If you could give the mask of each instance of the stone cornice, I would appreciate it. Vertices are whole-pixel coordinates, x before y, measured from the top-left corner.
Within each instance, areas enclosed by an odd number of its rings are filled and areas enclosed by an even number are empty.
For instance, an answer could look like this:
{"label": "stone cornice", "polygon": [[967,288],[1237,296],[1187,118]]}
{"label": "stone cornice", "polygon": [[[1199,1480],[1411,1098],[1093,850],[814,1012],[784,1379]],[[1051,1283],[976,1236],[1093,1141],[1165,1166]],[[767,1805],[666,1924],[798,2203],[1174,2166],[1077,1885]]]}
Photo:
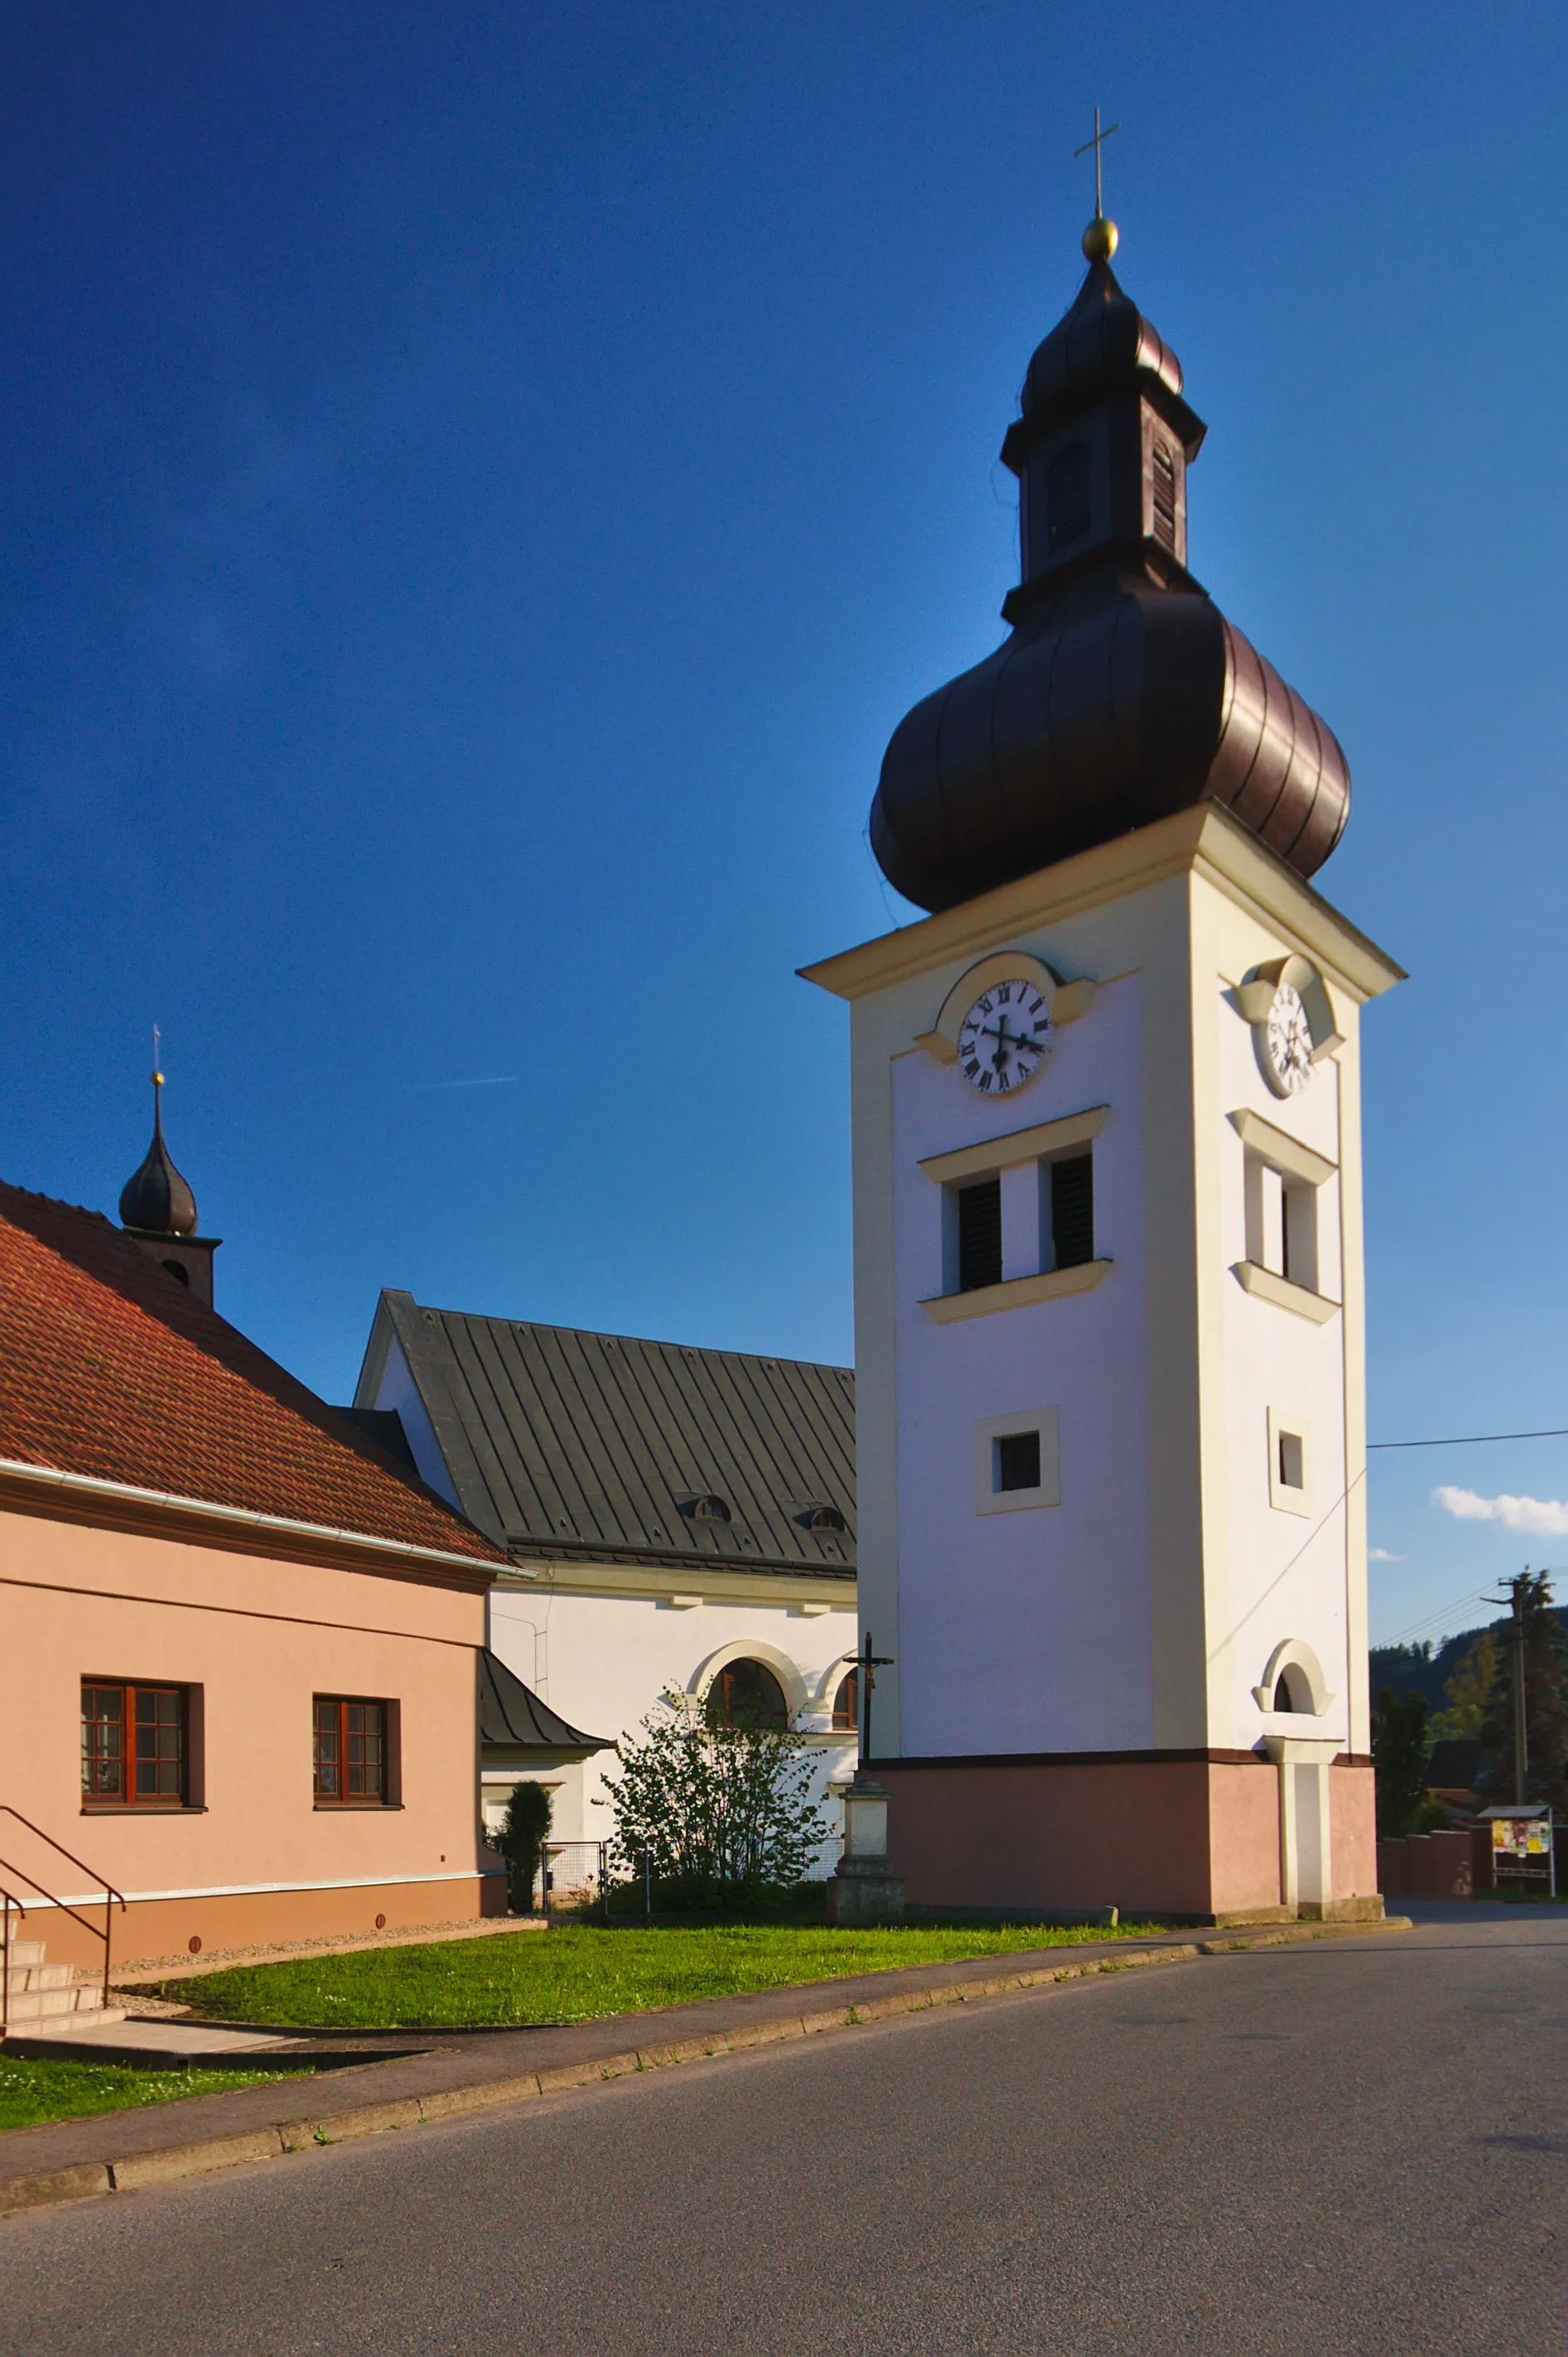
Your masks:
{"label": "stone cornice", "polygon": [[1004,945],[1024,931],[1079,915],[1171,877],[1197,871],[1243,906],[1254,909],[1335,979],[1359,1005],[1405,979],[1403,970],[1217,804],[1208,802],[1171,816],[933,916],[799,970],[803,978],[848,1001],[930,973],[935,966]]}
{"label": "stone cornice", "polygon": [[854,1575],[817,1576],[801,1572],[758,1573],[751,1566],[680,1562],[667,1566],[609,1560],[583,1561],[554,1557],[532,1566],[520,1563],[496,1575],[494,1586],[521,1593],[554,1592],[631,1598],[670,1604],[679,1597],[681,1609],[713,1603],[735,1603],[772,1608],[815,1607],[818,1612],[854,1612],[857,1605]]}

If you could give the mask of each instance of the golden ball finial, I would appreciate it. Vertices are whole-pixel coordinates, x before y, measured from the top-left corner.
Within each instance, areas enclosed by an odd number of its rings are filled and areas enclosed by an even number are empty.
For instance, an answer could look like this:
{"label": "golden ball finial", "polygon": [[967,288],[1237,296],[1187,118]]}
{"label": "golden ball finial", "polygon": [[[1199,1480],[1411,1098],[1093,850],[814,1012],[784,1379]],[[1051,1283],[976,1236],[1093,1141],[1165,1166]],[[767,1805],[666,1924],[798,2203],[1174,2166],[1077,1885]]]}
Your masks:
{"label": "golden ball finial", "polygon": [[1119,235],[1116,223],[1098,213],[1083,232],[1081,245],[1084,255],[1091,263],[1102,261],[1109,262],[1117,249]]}

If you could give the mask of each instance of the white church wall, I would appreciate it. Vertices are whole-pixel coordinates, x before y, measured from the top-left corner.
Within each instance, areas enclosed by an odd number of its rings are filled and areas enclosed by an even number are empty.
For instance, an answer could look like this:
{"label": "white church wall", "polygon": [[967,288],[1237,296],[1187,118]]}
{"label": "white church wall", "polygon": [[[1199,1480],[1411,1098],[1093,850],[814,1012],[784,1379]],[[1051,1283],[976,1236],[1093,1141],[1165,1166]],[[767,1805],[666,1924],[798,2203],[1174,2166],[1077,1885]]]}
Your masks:
{"label": "white church wall", "polygon": [[[1131,974],[1101,987],[1081,1019],[1058,1030],[1050,1060],[1026,1089],[1000,1103],[976,1095],[955,1069],[917,1050],[894,1061],[892,1111],[897,1382],[900,1432],[897,1497],[903,1750],[909,1753],[961,1754],[1148,1746],[1151,1741],[1148,1639],[1144,1247],[1140,983]],[[923,1158],[1104,1104],[1110,1111],[1093,1146],[1095,1252],[1114,1264],[1093,1291],[937,1324],[919,1303],[943,1292],[942,1191],[918,1167]],[[976,1512],[976,1425],[1049,1408],[1059,1410],[1061,1503],[1003,1514]]]}
{"label": "white church wall", "polygon": [[[1258,1064],[1255,1033],[1234,1002],[1233,986],[1252,965],[1292,949],[1228,904],[1205,909],[1199,939],[1209,952],[1216,1092],[1208,1109],[1218,1170],[1224,1441],[1224,1571],[1228,1598],[1210,1689],[1210,1744],[1249,1749],[1274,1725],[1254,1698],[1276,1646],[1292,1638],[1312,1648],[1334,1697],[1320,1731],[1348,1745],[1358,1506],[1348,1499],[1347,1315],[1356,1317],[1360,1286],[1359,1254],[1347,1249],[1342,1222],[1348,1125],[1342,1118],[1343,1062],[1354,1055],[1356,1011],[1348,1003],[1336,1009],[1348,1045],[1318,1064],[1305,1092],[1282,1099],[1268,1087]],[[1314,1189],[1317,1249],[1315,1292],[1342,1308],[1321,1323],[1244,1290],[1233,1273],[1258,1240],[1249,1235],[1245,1148],[1230,1115],[1246,1110],[1335,1166],[1335,1176]],[[1299,1434],[1305,1441],[1305,1496],[1293,1498],[1278,1480],[1279,1432]]]}
{"label": "white church wall", "polygon": [[[798,1604],[712,1600],[678,1608],[660,1598],[555,1587],[542,1577],[536,1587],[495,1588],[490,1598],[490,1648],[557,1713],[583,1731],[612,1739],[635,1733],[665,1686],[699,1694],[724,1661],[746,1654],[768,1664],[778,1676],[797,1723],[808,1733],[813,1766],[812,1796],[824,1803],[824,1818],[832,1835],[838,1831],[838,1803],[828,1789],[854,1773],[855,1738],[830,1730],[833,1697],[844,1672],[841,1657],[856,1650],[853,1589],[843,1607],[803,1613]],[[606,1750],[577,1765],[539,1770],[536,1780],[554,1787],[552,1833],[562,1841],[608,1839],[614,1820],[603,1778],[615,1768],[613,1754]]]}

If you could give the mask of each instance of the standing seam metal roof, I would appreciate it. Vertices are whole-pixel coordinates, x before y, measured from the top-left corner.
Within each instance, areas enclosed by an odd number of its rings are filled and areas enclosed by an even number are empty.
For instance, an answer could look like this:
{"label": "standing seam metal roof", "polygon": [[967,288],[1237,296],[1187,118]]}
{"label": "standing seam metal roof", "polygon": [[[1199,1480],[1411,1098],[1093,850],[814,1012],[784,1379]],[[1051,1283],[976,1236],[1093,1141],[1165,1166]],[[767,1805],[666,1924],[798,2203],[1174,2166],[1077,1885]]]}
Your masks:
{"label": "standing seam metal roof", "polygon": [[[851,1370],[429,1308],[391,1290],[381,1299],[432,1422],[467,1514],[521,1555],[712,1566],[852,1577],[854,1566],[854,1383]],[[731,1521],[693,1520],[690,1505],[708,1493],[725,1500]],[[812,1533],[810,1511],[834,1507],[846,1523],[843,1533]]]}

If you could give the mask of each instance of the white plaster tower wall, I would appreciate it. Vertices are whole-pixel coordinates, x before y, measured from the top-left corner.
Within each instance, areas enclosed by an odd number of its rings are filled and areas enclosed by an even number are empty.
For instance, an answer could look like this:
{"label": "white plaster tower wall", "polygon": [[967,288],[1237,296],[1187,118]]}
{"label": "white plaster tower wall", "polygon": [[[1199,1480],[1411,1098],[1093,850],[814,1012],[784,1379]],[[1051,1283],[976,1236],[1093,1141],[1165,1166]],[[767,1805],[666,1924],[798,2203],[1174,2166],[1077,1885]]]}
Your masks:
{"label": "white plaster tower wall", "polygon": [[[1398,971],[1220,812],[1177,816],[812,971],[853,1002],[862,1617],[896,1663],[879,1684],[878,1756],[948,1759],[1170,1753],[1248,1758],[1273,1735],[1331,1743],[1335,1756],[1366,1753],[1363,1334],[1358,1057],[1359,1005]],[[933,1046],[938,1010],[1000,950],[1024,952],[1093,986],[1035,1078],[1004,1098],[980,1095]],[[1007,1164],[1008,1140],[1093,1112],[1095,1284],[1056,1298],[1015,1299],[1008,1284],[1026,1275],[1033,1168]],[[940,1170],[966,1148],[1004,1168],[1004,1280],[980,1315],[956,1311]],[[1060,1501],[1003,1513],[978,1511],[976,1430],[1043,1409],[1059,1416]],[[1284,960],[1306,961],[1322,982],[1321,1050],[1300,1093],[1281,1096],[1264,1078],[1256,1017]],[[1257,1167],[1275,1164],[1277,1220],[1310,1196],[1310,1233],[1295,1218],[1293,1279],[1262,1265],[1285,1241],[1259,1242]],[[1276,1713],[1257,1693],[1280,1647],[1321,1670],[1314,1695],[1291,1668],[1294,1710]],[[1281,1437],[1303,1444],[1296,1495],[1279,1481]]]}

